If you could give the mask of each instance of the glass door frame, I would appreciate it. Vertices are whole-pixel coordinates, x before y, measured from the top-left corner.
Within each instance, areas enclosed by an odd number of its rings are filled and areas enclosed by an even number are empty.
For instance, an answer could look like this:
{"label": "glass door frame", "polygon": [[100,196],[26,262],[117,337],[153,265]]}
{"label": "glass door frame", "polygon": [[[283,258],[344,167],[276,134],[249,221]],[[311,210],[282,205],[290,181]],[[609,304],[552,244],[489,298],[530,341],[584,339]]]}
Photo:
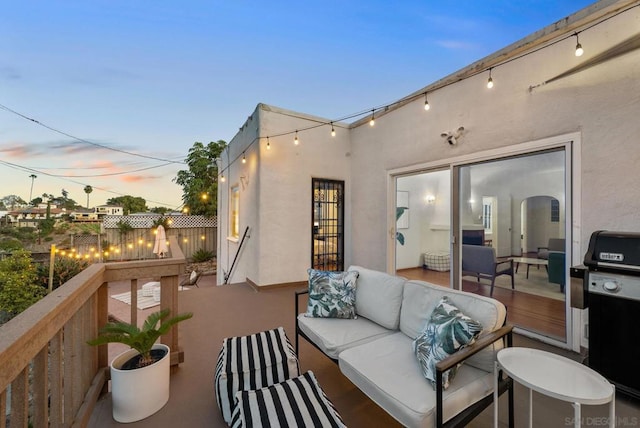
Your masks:
{"label": "glass door frame", "polygon": [[437,169],[449,168],[451,172],[451,205],[450,234],[452,267],[451,274],[451,284],[457,289],[461,289],[460,203],[460,168],[480,162],[498,160],[515,156],[531,154],[545,150],[556,149],[565,149],[565,235],[567,243],[567,263],[565,283],[565,315],[566,343],[534,332],[515,327],[514,331],[526,336],[532,337],[559,347],[571,349],[578,352],[584,339],[581,335],[586,317],[585,311],[571,308],[569,267],[581,263],[581,176],[581,133],[575,132],[495,149],[491,149],[463,156],[390,170],[388,171],[387,202],[387,216],[389,236],[387,247],[387,271],[395,274],[395,235],[396,231],[395,212],[396,179],[401,176]]}

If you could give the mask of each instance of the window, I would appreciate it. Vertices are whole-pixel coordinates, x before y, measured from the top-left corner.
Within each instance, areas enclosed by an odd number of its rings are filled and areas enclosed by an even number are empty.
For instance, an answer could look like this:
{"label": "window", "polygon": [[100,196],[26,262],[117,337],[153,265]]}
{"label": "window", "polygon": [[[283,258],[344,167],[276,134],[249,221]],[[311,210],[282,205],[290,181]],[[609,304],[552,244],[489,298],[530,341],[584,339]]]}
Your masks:
{"label": "window", "polygon": [[483,197],[483,215],[482,213],[483,226],[486,234],[492,234],[492,206],[491,201]]}
{"label": "window", "polygon": [[240,186],[236,185],[231,188],[230,199],[230,211],[229,236],[232,238],[238,239],[240,226],[239,225],[239,216],[240,202],[239,187]]}
{"label": "window", "polygon": [[552,199],[551,202],[551,222],[559,222],[560,216],[560,212],[559,201],[556,199]]}

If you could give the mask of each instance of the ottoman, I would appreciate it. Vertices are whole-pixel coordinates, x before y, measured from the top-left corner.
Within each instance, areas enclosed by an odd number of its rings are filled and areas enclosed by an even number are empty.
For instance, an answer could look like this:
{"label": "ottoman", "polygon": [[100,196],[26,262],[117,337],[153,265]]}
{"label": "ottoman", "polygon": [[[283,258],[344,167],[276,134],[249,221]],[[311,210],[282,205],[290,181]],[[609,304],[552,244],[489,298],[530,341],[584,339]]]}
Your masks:
{"label": "ottoman", "polygon": [[223,345],[218,357],[215,374],[215,384],[216,400],[225,421],[230,425],[232,412],[235,406],[236,394],[239,391],[255,390],[270,386],[290,379],[299,376],[299,369],[298,362],[295,352],[286,335],[283,326],[274,329],[247,336],[227,338],[223,340]]}
{"label": "ottoman", "polygon": [[300,376],[262,389],[249,391],[241,391],[236,394],[237,405],[234,409],[231,424],[232,428],[268,426],[272,428],[334,427],[340,428],[345,426],[340,416],[321,388],[312,372],[309,371]]}
{"label": "ottoman", "polygon": [[447,251],[431,251],[424,253],[424,268],[437,271],[450,271],[450,253]]}

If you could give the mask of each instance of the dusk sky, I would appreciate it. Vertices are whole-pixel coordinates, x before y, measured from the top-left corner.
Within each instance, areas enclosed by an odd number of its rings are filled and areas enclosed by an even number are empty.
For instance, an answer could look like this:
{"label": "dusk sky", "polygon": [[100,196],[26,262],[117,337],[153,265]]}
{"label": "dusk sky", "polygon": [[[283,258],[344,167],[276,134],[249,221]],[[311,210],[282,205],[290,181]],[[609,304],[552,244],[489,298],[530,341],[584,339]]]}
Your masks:
{"label": "dusk sky", "polygon": [[86,202],[85,185],[91,185],[90,206],[102,204],[109,198],[127,195],[145,197],[148,206],[181,207],[182,188],[172,182],[194,142],[230,141],[259,102],[332,120],[395,101],[593,3],[581,0],[465,1],[304,1],[118,1],[114,0],[52,1],[3,1],[0,24],[0,197],[15,194],[28,201],[34,173],[32,197],[68,191],[68,196],[84,206]]}

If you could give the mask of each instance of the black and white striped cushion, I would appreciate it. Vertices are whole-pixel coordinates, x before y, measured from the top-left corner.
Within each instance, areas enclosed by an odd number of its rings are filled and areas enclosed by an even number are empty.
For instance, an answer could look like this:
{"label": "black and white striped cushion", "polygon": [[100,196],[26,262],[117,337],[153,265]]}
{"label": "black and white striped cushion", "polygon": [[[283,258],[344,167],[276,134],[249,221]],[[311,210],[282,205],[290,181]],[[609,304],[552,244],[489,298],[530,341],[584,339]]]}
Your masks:
{"label": "black and white striped cushion", "polygon": [[249,391],[241,391],[236,394],[236,405],[234,409],[231,424],[232,428],[270,427],[274,428],[331,427],[346,427],[338,413],[317,382],[313,373],[309,371],[300,376],[262,389]]}
{"label": "black and white striped cushion", "polygon": [[224,339],[222,348],[218,357],[215,376],[215,384],[216,400],[225,420],[229,425],[236,394],[239,391],[258,389],[278,383],[299,375],[298,361],[294,350],[285,333],[283,326],[272,330],[262,332],[247,336]]}

